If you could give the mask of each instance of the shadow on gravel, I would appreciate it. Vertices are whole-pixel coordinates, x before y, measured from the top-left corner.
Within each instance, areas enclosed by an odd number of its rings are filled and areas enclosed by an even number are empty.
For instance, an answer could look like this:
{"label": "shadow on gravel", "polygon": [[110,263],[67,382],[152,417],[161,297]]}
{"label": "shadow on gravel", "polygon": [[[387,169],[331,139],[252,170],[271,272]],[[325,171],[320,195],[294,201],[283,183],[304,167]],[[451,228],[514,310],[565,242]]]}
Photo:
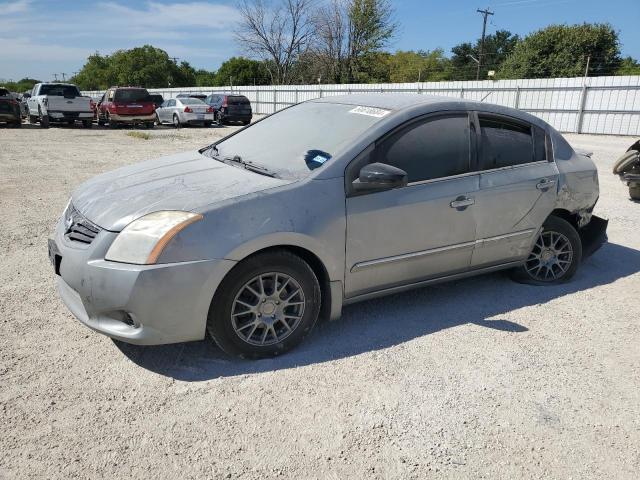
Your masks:
{"label": "shadow on gravel", "polygon": [[[472,324],[497,330],[496,334],[527,332],[527,327],[495,317],[519,308],[544,303],[563,296],[613,282],[640,271],[640,251],[619,245],[609,243],[583,264],[572,281],[564,285],[541,287],[517,284],[501,273],[486,275],[464,280],[436,285],[345,307],[341,321],[320,323],[311,335],[294,351],[277,358],[254,361],[245,361],[228,358],[208,341],[193,342],[163,346],[143,347],[114,342],[125,355],[141,367],[160,374],[185,381],[200,381],[216,378],[291,368],[338,359],[389,347],[451,327]],[[532,317],[528,326],[535,329],[536,318]]]}

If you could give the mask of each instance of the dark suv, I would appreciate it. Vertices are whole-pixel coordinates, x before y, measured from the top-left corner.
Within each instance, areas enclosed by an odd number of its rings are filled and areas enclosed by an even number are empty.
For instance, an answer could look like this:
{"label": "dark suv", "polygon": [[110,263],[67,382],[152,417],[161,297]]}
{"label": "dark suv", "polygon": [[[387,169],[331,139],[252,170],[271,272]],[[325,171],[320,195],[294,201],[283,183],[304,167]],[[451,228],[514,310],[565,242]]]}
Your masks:
{"label": "dark suv", "polygon": [[0,86],[0,122],[17,127],[21,127],[21,113],[19,104],[10,91]]}
{"label": "dark suv", "polygon": [[244,125],[248,125],[252,119],[252,111],[251,104],[248,98],[241,95],[219,94],[211,94],[204,101],[214,109],[214,116],[217,121],[222,124],[230,122],[240,122]]}

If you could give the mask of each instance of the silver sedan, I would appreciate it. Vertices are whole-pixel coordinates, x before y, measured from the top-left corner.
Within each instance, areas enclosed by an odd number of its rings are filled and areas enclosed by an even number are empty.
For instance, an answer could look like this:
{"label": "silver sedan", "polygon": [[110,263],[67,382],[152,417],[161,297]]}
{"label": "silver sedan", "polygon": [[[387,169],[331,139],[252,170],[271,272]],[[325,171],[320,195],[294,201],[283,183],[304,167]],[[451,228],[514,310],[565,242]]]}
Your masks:
{"label": "silver sedan", "polygon": [[213,108],[203,102],[202,100],[194,98],[178,98],[166,100],[156,109],[157,121],[158,124],[171,124],[178,129],[183,125],[198,125],[211,126],[214,120],[214,112]]}
{"label": "silver sedan", "polygon": [[591,215],[599,194],[596,167],[588,155],[575,152],[558,132],[539,118],[509,108],[464,100],[417,95],[370,94],[323,98],[290,107],[204,148],[130,166],[94,178],[75,190],[48,246],[61,298],[83,324],[110,337],[136,344],[157,344],[198,340],[208,335],[227,353],[252,358],[279,354],[295,346],[310,332],[319,318],[339,319],[343,305],[443,281],[505,269],[518,281],[546,286],[570,280],[583,259],[605,242],[607,221]]}

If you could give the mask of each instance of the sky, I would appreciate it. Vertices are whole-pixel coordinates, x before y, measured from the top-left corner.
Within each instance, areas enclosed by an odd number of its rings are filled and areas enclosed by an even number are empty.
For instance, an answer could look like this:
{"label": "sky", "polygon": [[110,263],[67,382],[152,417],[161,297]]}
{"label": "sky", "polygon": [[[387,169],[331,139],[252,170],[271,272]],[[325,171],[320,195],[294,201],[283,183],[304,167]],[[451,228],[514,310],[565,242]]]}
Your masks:
{"label": "sky", "polygon": [[[234,42],[233,29],[239,18],[235,0],[192,1],[146,0],[137,1],[113,0],[101,1],[79,0],[0,0],[0,79],[15,80],[26,77],[48,80],[65,73],[67,77],[80,69],[88,55],[96,51],[106,55],[116,50],[149,44],[166,50],[170,56],[190,62],[194,67],[215,70],[226,58],[243,53]],[[442,47],[448,55],[452,46],[467,41],[473,41],[479,37],[482,29],[482,17],[475,9],[488,7],[495,13],[489,20],[487,34],[503,28],[522,36],[553,23],[609,22],[619,33],[623,55],[640,59],[640,0],[392,0],[399,29],[389,50],[430,50]]]}

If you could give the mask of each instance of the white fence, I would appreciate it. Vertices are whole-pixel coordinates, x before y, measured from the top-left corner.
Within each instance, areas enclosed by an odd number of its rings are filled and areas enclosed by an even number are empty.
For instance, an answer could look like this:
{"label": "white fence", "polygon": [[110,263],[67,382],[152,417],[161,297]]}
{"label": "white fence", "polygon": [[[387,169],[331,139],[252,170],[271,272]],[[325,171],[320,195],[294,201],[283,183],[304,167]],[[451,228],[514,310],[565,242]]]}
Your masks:
{"label": "white fence", "polygon": [[[173,98],[179,93],[235,93],[247,96],[252,103],[256,114],[269,114],[290,105],[312,99],[328,96],[367,92],[395,92],[440,95],[484,101],[520,109],[542,118],[559,130],[565,132],[640,136],[640,76],[617,76],[611,77],[536,79],[485,81],[432,82],[383,84],[312,85],[201,87],[162,89],[149,89],[150,92],[162,94],[165,98]],[[98,95],[103,92],[83,92],[89,95]]]}

